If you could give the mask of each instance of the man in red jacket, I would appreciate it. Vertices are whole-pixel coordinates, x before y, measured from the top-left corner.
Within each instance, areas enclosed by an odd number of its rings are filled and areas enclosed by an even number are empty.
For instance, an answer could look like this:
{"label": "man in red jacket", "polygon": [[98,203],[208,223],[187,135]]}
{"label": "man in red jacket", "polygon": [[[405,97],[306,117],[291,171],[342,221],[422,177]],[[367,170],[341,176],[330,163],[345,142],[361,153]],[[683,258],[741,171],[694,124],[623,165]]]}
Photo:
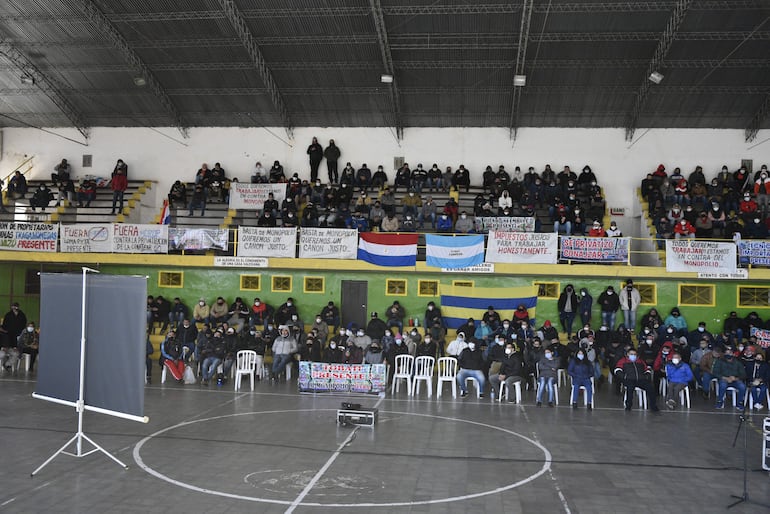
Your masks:
{"label": "man in red jacket", "polygon": [[625,410],[629,411],[632,407],[634,394],[637,387],[643,390],[647,395],[649,408],[654,412],[659,412],[656,401],[656,394],[650,379],[651,371],[649,367],[643,360],[639,359],[636,351],[633,348],[628,350],[627,355],[619,360],[615,367],[614,374],[617,379],[622,381],[626,389],[625,394]]}
{"label": "man in red jacket", "polygon": [[116,166],[115,170],[113,173],[111,181],[111,188],[113,192],[112,207],[112,214],[116,214],[116,205],[119,201],[119,212],[123,212],[124,198],[124,192],[126,191],[128,184],[126,175],[123,167]]}

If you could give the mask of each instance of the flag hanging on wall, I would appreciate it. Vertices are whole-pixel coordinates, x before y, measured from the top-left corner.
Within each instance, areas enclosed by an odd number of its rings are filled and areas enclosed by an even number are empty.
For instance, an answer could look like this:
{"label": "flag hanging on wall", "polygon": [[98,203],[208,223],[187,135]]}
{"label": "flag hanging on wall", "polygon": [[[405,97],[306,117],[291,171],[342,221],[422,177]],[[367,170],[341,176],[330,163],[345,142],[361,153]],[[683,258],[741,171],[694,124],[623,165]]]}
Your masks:
{"label": "flag hanging on wall", "polygon": [[531,320],[535,319],[537,299],[537,286],[494,288],[475,287],[440,285],[441,305],[442,314],[447,327],[456,329],[467,322],[468,318],[473,318],[478,322],[491,304],[503,319],[512,319],[514,312],[519,305],[524,305],[527,309]]}
{"label": "flag hanging on wall", "polygon": [[432,234],[426,234],[426,265],[443,268],[462,268],[477,265],[484,262],[484,235],[445,236]]}
{"label": "flag hanging on wall", "polygon": [[160,224],[167,225],[171,224],[170,223],[170,210],[168,202],[168,200],[164,200],[163,206],[160,217]]}
{"label": "flag hanging on wall", "polygon": [[362,260],[380,266],[414,266],[416,263],[418,234],[372,233],[361,233],[360,236],[357,256],[358,260]]}

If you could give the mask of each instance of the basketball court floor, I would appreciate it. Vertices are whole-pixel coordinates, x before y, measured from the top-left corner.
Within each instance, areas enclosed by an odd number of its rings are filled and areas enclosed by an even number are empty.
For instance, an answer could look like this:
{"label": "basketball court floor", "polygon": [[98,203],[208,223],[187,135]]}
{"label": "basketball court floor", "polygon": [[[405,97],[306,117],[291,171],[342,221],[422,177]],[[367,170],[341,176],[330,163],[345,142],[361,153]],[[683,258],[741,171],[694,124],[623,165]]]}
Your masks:
{"label": "basketball court floor", "polygon": [[[441,399],[407,395],[406,391],[383,397],[347,397],[297,394],[295,384],[258,383],[234,393],[230,384],[222,387],[155,383],[146,387],[145,413],[151,420],[146,425],[94,413],[84,415],[84,432],[129,467],[124,469],[100,452],[81,458],[59,455],[33,478],[29,475],[77,431],[77,417],[73,409],[31,398],[34,382],[23,376],[0,375],[0,447],[2,451],[0,502],[1,512],[176,513],[216,512],[220,513],[435,512],[539,513],[652,512],[702,513],[721,512],[743,492],[743,432],[732,448],[740,418],[734,410],[715,411],[709,402],[694,396],[691,410],[662,411],[658,416],[643,410],[624,411],[620,399],[605,387],[598,392],[594,411],[567,406],[568,388],[561,387],[561,406],[536,408],[533,393],[525,391],[522,406],[475,398],[453,399],[447,387]],[[770,476],[761,467],[762,425],[766,411],[747,420],[749,499],[770,503]],[[379,408],[379,418],[374,428],[337,425],[336,411],[344,400]],[[735,513],[769,512],[755,504],[741,504],[729,511]]]}

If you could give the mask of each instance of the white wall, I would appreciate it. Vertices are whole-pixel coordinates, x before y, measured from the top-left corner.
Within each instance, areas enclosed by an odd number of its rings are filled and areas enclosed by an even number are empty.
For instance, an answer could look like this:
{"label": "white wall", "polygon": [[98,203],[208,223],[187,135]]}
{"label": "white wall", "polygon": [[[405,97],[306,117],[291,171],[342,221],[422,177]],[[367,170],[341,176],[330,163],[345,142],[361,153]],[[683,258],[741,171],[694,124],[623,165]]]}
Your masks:
{"label": "white wall", "polygon": [[[403,141],[397,143],[390,128],[297,128],[291,142],[282,128],[191,128],[189,139],[183,139],[174,128],[93,128],[87,147],[35,129],[4,128],[3,133],[3,153],[0,162],[0,177],[6,177],[26,155],[36,155],[32,178],[48,178],[54,165],[65,157],[73,164],[76,176],[83,173],[108,175],[119,157],[129,164],[129,177],[156,180],[164,193],[175,179],[192,180],[201,163],[219,161],[230,175],[246,181],[256,161],[260,160],[267,168],[278,158],[289,172],[298,172],[301,178],[309,178],[306,149],[314,135],[325,147],[331,137],[342,150],[341,168],[347,160],[357,167],[365,161],[371,169],[382,163],[392,180],[393,157],[404,156],[413,168],[420,161],[427,168],[435,161],[440,166],[465,164],[478,183],[484,166],[504,164],[510,172],[517,164],[525,171],[530,164],[540,172],[547,162],[557,171],[567,164],[578,173],[586,163],[590,165],[605,188],[609,207],[627,207],[630,219],[633,191],[647,173],[663,162],[669,171],[678,165],[686,175],[697,165],[702,165],[709,179],[726,163],[732,171],[738,167],[741,159],[754,159],[755,170],[762,163],[770,163],[770,142],[754,146],[745,144],[742,130],[638,130],[633,146],[625,141],[623,129],[521,129],[514,146],[505,128],[408,128]],[[53,132],[81,141],[82,137],[76,130],[53,128]],[[93,169],[82,169],[82,154],[93,154]],[[621,229],[628,233],[636,232],[629,220],[619,220]],[[325,163],[321,164],[320,177],[326,179]]]}

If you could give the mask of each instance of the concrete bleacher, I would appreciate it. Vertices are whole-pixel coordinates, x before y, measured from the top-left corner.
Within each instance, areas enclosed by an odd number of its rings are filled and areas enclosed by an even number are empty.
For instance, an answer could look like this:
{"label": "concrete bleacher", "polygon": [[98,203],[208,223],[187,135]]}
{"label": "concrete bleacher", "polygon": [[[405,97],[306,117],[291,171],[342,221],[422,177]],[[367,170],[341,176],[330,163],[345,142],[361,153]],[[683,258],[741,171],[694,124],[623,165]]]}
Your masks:
{"label": "concrete bleacher", "polygon": [[[55,206],[58,193],[58,188],[46,181],[30,180],[28,184],[28,191],[24,198],[11,199],[6,197],[4,204],[9,213],[0,215],[0,220],[8,220],[53,223],[61,222],[66,224],[87,223],[123,222],[137,204],[142,196],[151,185],[151,182],[142,180],[129,180],[127,189],[124,194],[124,207],[122,212],[112,214],[112,190],[107,187],[96,189],[96,196],[89,207],[77,207],[77,196],[72,203],[64,199],[59,206]],[[30,200],[36,190],[41,183],[47,183],[54,196],[48,207],[44,209],[37,208],[33,211],[30,205]]]}

